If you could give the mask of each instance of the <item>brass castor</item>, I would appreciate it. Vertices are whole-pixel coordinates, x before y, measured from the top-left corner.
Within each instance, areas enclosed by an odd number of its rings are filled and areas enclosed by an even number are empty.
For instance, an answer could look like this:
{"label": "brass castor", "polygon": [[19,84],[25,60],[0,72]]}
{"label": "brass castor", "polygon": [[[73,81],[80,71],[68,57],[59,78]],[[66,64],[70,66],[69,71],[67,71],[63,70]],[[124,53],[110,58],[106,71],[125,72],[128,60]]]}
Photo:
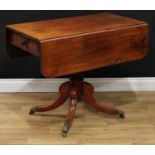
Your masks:
{"label": "brass castor", "polygon": [[123,111],[119,111],[118,115],[121,119],[125,119],[125,115]]}
{"label": "brass castor", "polygon": [[70,125],[65,124],[62,130],[62,136],[65,137],[66,137],[70,127],[68,126]]}
{"label": "brass castor", "polygon": [[35,108],[31,108],[29,113],[30,115],[34,115],[36,111],[36,109]]}

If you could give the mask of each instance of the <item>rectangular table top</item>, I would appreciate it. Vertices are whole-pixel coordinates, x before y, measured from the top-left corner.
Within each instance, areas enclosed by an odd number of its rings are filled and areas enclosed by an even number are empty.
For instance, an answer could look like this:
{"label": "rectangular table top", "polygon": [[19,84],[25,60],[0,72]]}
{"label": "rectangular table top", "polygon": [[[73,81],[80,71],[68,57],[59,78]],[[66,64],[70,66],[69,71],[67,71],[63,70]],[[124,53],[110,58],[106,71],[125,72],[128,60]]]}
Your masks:
{"label": "rectangular table top", "polygon": [[30,22],[18,24],[8,25],[7,28],[12,29],[12,30],[22,34],[35,40],[40,41],[51,39],[55,39],[64,37],[68,37],[72,36],[99,32],[102,31],[107,31],[115,29],[119,29],[127,27],[139,25],[146,24],[146,22],[138,20],[120,16],[114,14],[108,13],[102,13],[98,14],[88,15],[83,16],[64,18],[51,20],[47,20],[34,22]]}
{"label": "rectangular table top", "polygon": [[74,74],[90,70],[108,66],[122,63],[141,59],[147,54],[148,50],[148,24],[144,21],[137,20],[108,13],[101,13],[99,14],[88,15],[82,16],[65,18],[50,20],[41,21],[16,24],[6,26],[6,42],[7,52],[9,56],[13,58],[23,56],[30,55],[39,56],[40,60],[40,64],[41,70],[44,76],[49,77],[58,77],[71,74]]}

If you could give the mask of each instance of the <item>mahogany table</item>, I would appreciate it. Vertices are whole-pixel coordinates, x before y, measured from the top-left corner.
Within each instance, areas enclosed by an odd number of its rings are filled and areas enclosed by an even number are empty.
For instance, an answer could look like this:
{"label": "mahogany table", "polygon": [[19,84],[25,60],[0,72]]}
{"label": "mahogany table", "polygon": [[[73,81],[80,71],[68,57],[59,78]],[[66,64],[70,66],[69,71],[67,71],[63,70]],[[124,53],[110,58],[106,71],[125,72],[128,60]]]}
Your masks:
{"label": "mahogany table", "polygon": [[[32,55],[40,58],[40,67],[44,76],[49,78],[60,77],[65,75],[76,74],[93,69],[109,66],[130,61],[142,59],[147,54],[148,48],[148,25],[146,22],[137,20],[108,13],[101,13],[90,15],[50,20],[15,24],[6,26],[6,47],[8,56],[13,58]],[[71,78],[69,82],[62,84],[59,89],[60,95],[55,102],[45,105],[33,107],[30,111],[30,115],[36,112],[43,112],[57,108],[60,106],[69,98],[69,110],[62,131],[62,135],[66,136],[72,124],[76,109],[77,101],[82,99],[88,103],[98,111],[106,113],[110,115],[115,115],[121,118],[125,118],[124,112],[109,106],[97,103],[93,96],[93,86],[85,81],[81,78]]]}

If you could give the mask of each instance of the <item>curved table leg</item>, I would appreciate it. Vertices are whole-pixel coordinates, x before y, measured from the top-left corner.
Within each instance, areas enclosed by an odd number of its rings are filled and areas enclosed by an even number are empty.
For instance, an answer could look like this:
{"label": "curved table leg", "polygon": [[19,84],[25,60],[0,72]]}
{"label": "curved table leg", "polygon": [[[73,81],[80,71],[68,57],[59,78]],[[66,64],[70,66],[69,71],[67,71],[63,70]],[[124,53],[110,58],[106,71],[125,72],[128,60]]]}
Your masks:
{"label": "curved table leg", "polygon": [[125,118],[124,112],[120,110],[114,108],[110,106],[105,105],[101,104],[103,105],[98,104],[93,96],[93,86],[88,83],[84,83],[83,94],[84,100],[89,104],[95,109],[98,111],[103,112],[110,115],[117,115],[121,118],[123,118],[121,119]]}
{"label": "curved table leg", "polygon": [[65,83],[60,86],[59,93],[60,91],[60,96],[52,103],[45,105],[38,106],[31,108],[31,109],[29,113],[31,115],[32,115],[36,112],[43,112],[55,109],[62,105],[66,100],[68,98],[69,94],[69,83],[67,82]]}
{"label": "curved table leg", "polygon": [[72,90],[71,91],[69,104],[69,108],[67,116],[62,130],[62,135],[64,138],[67,134],[72,124],[74,117],[76,109],[77,101],[78,100],[77,97],[77,92],[76,88],[75,90],[71,88]]}

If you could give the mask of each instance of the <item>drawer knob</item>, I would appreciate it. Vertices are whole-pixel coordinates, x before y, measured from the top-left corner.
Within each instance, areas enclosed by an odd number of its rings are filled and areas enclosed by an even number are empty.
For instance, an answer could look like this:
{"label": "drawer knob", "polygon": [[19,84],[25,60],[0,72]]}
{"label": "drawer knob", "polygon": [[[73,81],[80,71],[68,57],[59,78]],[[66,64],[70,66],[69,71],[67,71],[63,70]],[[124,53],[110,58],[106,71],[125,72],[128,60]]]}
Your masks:
{"label": "drawer knob", "polygon": [[23,46],[27,46],[28,45],[28,41],[23,41],[22,44]]}

